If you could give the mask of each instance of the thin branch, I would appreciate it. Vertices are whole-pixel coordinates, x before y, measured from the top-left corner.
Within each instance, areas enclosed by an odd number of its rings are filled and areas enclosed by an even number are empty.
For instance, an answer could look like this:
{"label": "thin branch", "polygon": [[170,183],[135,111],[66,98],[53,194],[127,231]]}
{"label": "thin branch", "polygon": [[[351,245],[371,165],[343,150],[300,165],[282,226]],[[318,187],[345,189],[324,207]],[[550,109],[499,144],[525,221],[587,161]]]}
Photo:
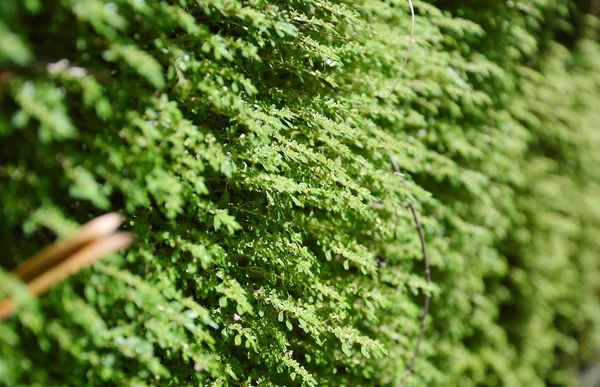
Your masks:
{"label": "thin branch", "polygon": [[[34,296],[39,296],[45,293],[59,283],[102,258],[106,256],[128,247],[134,239],[130,233],[115,233],[105,237],[94,240],[87,244],[59,263],[36,277],[26,284],[30,293]],[[0,302],[0,321],[13,314],[15,305],[12,299],[7,299]]]}
{"label": "thin branch", "polygon": [[404,63],[398,76],[394,84],[388,94],[388,98],[394,92],[399,82],[402,77],[408,63],[412,48],[414,40],[415,30],[415,13],[413,4],[412,0],[408,0],[411,12],[411,28],[409,45],[406,54]]}
{"label": "thin branch", "polygon": [[[405,178],[405,175],[401,173],[400,169],[398,164],[389,150],[388,149],[387,153],[395,172],[395,174],[401,178]],[[398,223],[399,216],[399,212],[400,211],[396,210],[395,217],[396,218],[394,234],[394,239],[395,241],[398,237],[398,231],[399,221]]]}
{"label": "thin branch", "polygon": [[78,250],[59,264],[38,276],[27,284],[32,294],[38,296],[46,292],[57,284],[92,264],[100,259],[117,252],[130,246],[133,241],[133,237],[130,233],[124,232],[119,232],[94,240]]}
{"label": "thin branch", "polygon": [[[30,292],[33,296],[38,296],[48,291],[54,286],[89,265],[110,254],[126,248],[132,243],[133,237],[130,233],[114,233],[122,222],[122,217],[116,213],[111,213],[94,219],[82,226],[77,233],[67,239],[59,241],[42,250],[13,270],[12,274],[24,281]],[[0,300],[0,321],[12,315],[16,305],[13,299]]]}
{"label": "thin branch", "polygon": [[[405,386],[412,373],[416,359],[419,353],[422,340],[424,336],[426,320],[428,314],[430,303],[430,295],[425,294],[423,313],[420,326],[420,332],[411,362],[407,371],[401,383],[401,387]],[[419,235],[421,244],[425,267],[426,281],[428,285],[431,283],[430,272],[430,265],[424,233],[416,207],[410,202],[406,207],[411,209],[417,231]],[[404,176],[400,171],[399,167],[389,151],[387,152],[396,174],[400,176]],[[396,227],[398,226],[398,222],[396,222]]]}
{"label": "thin branch", "polygon": [[403,178],[406,176],[400,171],[398,163],[396,161],[390,151],[387,151],[387,153],[390,159],[392,165],[394,169],[396,175],[402,178]]}
{"label": "thin branch", "polygon": [[59,263],[67,257],[85,245],[96,239],[108,236],[117,230],[123,220],[119,214],[115,213],[111,213],[99,217],[92,220],[81,227],[76,234],[69,238],[57,242],[45,248],[28,259],[13,270],[13,274],[21,278],[23,281],[28,282]]}
{"label": "thin branch", "polygon": [[[416,359],[419,353],[421,343],[424,335],[426,320],[428,313],[430,302],[430,296],[426,293],[425,296],[423,315],[420,326],[420,333],[418,339],[411,362],[400,386],[404,387],[412,373]],[[421,223],[416,208],[411,202],[408,206],[412,212],[421,243],[425,266],[425,271],[427,284],[431,283],[430,274],[430,267],[425,238]]]}

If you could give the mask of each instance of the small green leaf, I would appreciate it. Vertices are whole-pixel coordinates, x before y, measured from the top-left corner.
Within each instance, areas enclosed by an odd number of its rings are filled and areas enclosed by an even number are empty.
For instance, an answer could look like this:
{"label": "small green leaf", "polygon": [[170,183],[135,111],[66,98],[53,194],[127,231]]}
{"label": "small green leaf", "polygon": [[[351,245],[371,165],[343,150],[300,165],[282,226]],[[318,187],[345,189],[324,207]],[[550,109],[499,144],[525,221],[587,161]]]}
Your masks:
{"label": "small green leaf", "polygon": [[370,355],[366,346],[361,346],[361,352],[366,358],[370,358]]}
{"label": "small green leaf", "polygon": [[352,353],[348,344],[347,343],[343,343],[342,346],[342,350],[349,358],[352,354]]}
{"label": "small green leaf", "polygon": [[225,297],[220,297],[219,300],[219,306],[223,308],[227,306],[228,302],[227,298]]}
{"label": "small green leaf", "polygon": [[20,36],[10,31],[4,23],[0,22],[0,61],[6,58],[19,65],[26,65],[33,59],[33,55],[26,42],[22,40]]}

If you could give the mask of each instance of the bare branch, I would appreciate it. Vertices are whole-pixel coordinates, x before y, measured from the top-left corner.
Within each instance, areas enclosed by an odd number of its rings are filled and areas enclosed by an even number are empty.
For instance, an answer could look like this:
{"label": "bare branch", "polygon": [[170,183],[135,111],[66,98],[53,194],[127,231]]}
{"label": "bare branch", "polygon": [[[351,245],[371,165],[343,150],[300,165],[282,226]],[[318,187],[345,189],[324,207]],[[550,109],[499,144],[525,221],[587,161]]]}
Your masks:
{"label": "bare branch", "polygon": [[[83,225],[76,234],[64,240],[59,241],[47,247],[27,260],[21,265],[14,269],[12,273],[26,283],[30,293],[34,296],[38,296],[48,291],[54,286],[86,267],[108,255],[128,247],[133,242],[133,236],[129,233],[115,233],[123,219],[116,213],[111,213],[97,218]],[[9,298],[0,302],[0,321],[11,316],[16,308],[13,300]]]}
{"label": "bare branch", "polygon": [[[425,297],[423,314],[420,326],[420,333],[418,339],[411,362],[400,386],[404,387],[412,374],[415,362],[420,350],[421,343],[424,336],[426,320],[427,318],[430,302],[430,295],[425,294]],[[408,206],[412,212],[421,243],[423,256],[424,257],[425,271],[427,284],[431,283],[430,274],[430,266],[425,239],[421,223],[416,208],[411,202]]]}

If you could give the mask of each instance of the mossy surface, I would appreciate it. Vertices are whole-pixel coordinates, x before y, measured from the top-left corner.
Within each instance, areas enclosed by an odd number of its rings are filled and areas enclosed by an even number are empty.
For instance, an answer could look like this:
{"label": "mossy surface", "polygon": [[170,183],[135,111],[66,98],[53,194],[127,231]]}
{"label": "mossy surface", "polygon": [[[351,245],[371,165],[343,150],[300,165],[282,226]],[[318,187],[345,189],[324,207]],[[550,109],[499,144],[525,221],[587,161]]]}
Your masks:
{"label": "mossy surface", "polygon": [[[600,59],[596,21],[576,1],[414,1],[417,28],[407,68],[399,79],[408,49],[411,22],[409,2],[396,0],[178,0],[28,0],[0,2],[0,297],[11,296],[20,302],[17,315],[0,324],[0,385],[396,386],[406,373],[419,334],[424,292],[433,296],[425,336],[408,386],[571,386],[598,344],[600,228]],[[74,276],[39,299],[30,299],[9,271],[31,254],[95,216],[111,211],[120,211],[137,240],[132,247]],[[418,207],[431,259],[432,284],[425,282],[422,253],[408,203]]]}

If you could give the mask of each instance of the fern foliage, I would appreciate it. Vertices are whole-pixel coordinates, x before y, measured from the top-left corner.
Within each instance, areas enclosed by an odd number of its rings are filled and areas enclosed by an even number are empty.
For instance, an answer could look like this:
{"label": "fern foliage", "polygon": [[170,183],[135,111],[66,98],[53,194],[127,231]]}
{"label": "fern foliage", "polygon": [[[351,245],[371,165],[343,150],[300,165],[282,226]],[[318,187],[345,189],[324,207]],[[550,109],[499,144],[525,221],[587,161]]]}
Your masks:
{"label": "fern foliage", "polygon": [[[578,369],[591,358],[598,343],[598,292],[600,245],[600,49],[597,20],[574,2],[551,0],[492,2],[415,0],[416,25],[409,63],[400,79],[412,31],[409,2],[397,0],[48,0],[0,1],[0,295],[18,301],[18,314],[0,324],[0,384],[17,385],[396,386],[406,374],[419,333],[424,293],[433,296],[425,336],[408,386],[575,386]],[[82,272],[38,300],[31,298],[9,270],[56,238],[70,234],[80,223],[113,209],[122,213],[136,238],[135,246]],[[425,280],[421,247],[408,204],[418,207],[431,259],[432,284]]]}

